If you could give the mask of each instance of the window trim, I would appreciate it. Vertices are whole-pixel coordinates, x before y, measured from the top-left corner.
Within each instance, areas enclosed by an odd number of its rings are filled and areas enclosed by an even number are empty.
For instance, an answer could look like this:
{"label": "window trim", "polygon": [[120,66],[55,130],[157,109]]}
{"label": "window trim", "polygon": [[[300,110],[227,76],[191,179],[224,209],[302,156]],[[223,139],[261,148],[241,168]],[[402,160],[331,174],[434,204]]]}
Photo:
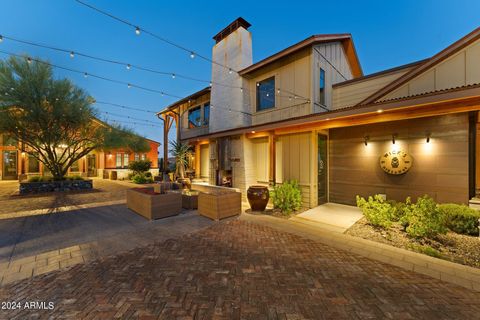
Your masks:
{"label": "window trim", "polygon": [[[256,95],[255,93],[256,99],[256,112],[260,112],[265,111],[276,108],[275,86],[276,79],[274,74],[273,76],[271,76],[262,80],[256,82]],[[271,81],[269,80],[273,80],[273,96],[272,94],[273,100],[273,106],[266,108],[261,109],[259,108],[260,98],[259,100],[260,96],[259,97],[260,92],[259,89],[261,85],[261,83]]]}

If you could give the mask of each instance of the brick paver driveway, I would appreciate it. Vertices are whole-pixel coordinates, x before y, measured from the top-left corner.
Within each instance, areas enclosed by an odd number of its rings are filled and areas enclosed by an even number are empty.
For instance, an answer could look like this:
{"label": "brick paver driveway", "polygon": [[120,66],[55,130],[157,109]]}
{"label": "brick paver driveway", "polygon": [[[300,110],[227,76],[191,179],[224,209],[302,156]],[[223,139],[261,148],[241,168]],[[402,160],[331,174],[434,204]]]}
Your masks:
{"label": "brick paver driveway", "polygon": [[233,221],[219,223],[208,229],[176,239],[137,249],[88,264],[78,265],[69,270],[59,271],[37,277],[30,281],[22,281],[0,289],[0,301],[40,301],[56,303],[54,310],[0,310],[0,316],[5,319],[48,318],[83,319],[314,319],[478,319],[480,315],[480,294],[424,276],[351,254],[300,237],[242,221]]}

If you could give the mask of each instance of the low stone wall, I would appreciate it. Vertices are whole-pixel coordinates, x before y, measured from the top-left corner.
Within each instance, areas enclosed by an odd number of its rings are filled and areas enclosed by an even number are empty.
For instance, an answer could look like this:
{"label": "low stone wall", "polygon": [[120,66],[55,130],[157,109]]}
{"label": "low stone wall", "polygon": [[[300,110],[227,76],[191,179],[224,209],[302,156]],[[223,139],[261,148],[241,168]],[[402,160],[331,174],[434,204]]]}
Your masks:
{"label": "low stone wall", "polygon": [[91,190],[93,187],[93,180],[65,180],[63,181],[35,182],[21,182],[20,184],[19,191],[21,195],[42,193],[47,192],[57,192],[85,190]]}

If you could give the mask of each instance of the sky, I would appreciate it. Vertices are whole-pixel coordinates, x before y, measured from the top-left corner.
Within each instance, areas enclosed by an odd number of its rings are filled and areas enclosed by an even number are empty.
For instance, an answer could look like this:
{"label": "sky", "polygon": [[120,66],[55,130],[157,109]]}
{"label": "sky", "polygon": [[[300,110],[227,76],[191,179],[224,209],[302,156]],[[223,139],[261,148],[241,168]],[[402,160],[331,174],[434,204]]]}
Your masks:
{"label": "sky", "polygon": [[[167,1],[83,0],[88,3],[201,54],[210,57],[214,43],[213,36],[238,17],[242,17],[252,24],[249,30],[253,39],[253,61],[258,61],[314,34],[331,33],[351,33],[364,73],[368,74],[430,57],[473,30],[480,26],[480,1],[413,0],[397,1],[272,1],[244,0],[236,2],[214,1]],[[95,12],[72,0],[1,0],[0,21],[0,35],[26,40],[173,73],[183,74],[207,80],[211,77],[211,64],[197,57],[192,59],[189,54],[143,33],[136,35],[134,29]],[[0,45],[0,50],[37,57],[55,64],[169,93],[183,97],[203,88],[208,84],[148,73],[77,56],[72,59],[67,54],[4,40]],[[177,99],[89,77],[54,68],[55,77],[70,79],[97,100],[148,110],[159,111]],[[152,121],[154,126],[126,125],[145,137],[163,142],[162,122],[152,113],[129,110],[97,104],[98,111],[120,114],[123,118],[102,113],[108,120],[133,121],[130,117]],[[170,139],[174,139],[175,129],[170,131]],[[6,54],[0,54],[0,59],[6,59]]]}

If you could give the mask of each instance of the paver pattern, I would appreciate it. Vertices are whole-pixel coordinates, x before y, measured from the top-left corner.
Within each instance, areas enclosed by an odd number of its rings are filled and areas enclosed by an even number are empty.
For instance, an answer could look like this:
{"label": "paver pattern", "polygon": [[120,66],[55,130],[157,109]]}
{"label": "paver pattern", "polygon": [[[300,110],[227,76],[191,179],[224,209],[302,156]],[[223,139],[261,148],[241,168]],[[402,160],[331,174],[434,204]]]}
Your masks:
{"label": "paver pattern", "polygon": [[212,227],[189,235],[133,250],[123,254],[101,259],[89,264],[79,264],[68,270],[54,272],[6,286],[0,290],[0,300],[42,301],[55,303],[55,310],[0,310],[2,319],[48,319],[53,318],[78,319],[375,319],[478,319],[480,315],[480,295],[466,289],[382,263],[377,262],[294,235],[251,223],[234,220],[216,224]]}
{"label": "paver pattern", "polygon": [[55,212],[56,208],[67,206],[72,206],[91,203],[113,201],[126,199],[126,190],[137,186],[128,182],[107,180],[94,178],[94,191],[70,192],[66,192],[48,193],[36,195],[22,196],[18,196],[18,182],[5,181],[0,182],[0,216],[3,214],[10,214],[16,212],[43,209],[47,209],[51,212]]}

